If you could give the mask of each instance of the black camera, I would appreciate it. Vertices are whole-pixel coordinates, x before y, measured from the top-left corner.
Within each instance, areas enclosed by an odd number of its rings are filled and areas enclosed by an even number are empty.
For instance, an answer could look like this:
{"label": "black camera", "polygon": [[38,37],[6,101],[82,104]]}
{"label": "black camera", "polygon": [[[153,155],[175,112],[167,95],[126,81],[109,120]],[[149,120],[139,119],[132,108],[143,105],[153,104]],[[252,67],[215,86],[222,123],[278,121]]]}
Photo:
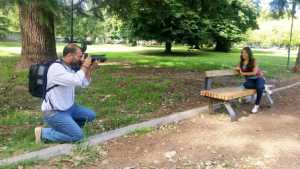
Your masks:
{"label": "black camera", "polygon": [[[100,55],[91,55],[92,61],[93,62],[96,60],[100,60],[100,62],[104,62],[108,59],[104,56],[106,55],[104,54]],[[89,53],[83,53],[84,55],[84,59],[87,58],[88,54]]]}
{"label": "black camera", "polygon": [[[92,61],[93,62],[96,60],[100,60],[100,62],[104,62],[108,59],[105,57],[105,54],[100,54],[102,55],[91,55]],[[81,49],[84,55],[84,59],[87,58],[88,54],[89,53],[84,53],[87,49],[87,44],[83,42],[82,41],[81,48]]]}

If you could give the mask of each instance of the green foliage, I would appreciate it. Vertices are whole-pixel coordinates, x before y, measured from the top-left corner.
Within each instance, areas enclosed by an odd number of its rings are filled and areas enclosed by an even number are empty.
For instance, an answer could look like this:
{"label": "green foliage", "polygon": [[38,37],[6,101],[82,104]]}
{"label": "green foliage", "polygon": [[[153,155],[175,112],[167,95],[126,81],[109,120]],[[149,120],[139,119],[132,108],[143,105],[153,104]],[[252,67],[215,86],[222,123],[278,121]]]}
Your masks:
{"label": "green foliage", "polygon": [[241,41],[245,32],[249,29],[258,29],[257,21],[257,17],[259,16],[258,10],[255,5],[249,0],[238,0],[236,1],[232,1],[226,5],[222,11],[221,9],[219,14],[215,18],[211,20],[211,26],[209,31],[212,35],[214,39],[217,43],[216,47],[216,51],[224,51],[226,52],[230,50],[232,43]]}
{"label": "green foliage", "polygon": [[[126,15],[126,21],[122,27],[122,36],[131,39],[155,40],[159,42],[166,42],[166,49],[172,46],[167,46],[168,44],[173,42],[187,44],[191,46],[200,44],[209,43],[213,40],[217,42],[218,46],[217,50],[224,51],[229,51],[232,43],[240,41],[243,35],[242,35],[248,28],[257,29],[256,17],[259,15],[255,5],[249,0],[244,1],[240,0],[236,1],[219,1],[209,2],[197,0],[189,1],[184,0],[176,1],[173,0],[169,1],[164,0],[158,2],[164,5],[165,12],[164,15],[159,15],[160,10],[140,6],[144,1],[140,0],[136,0],[136,6],[134,5],[130,6],[132,13]],[[215,13],[215,15],[210,15],[211,13]]]}
{"label": "green foliage", "polygon": [[5,16],[10,20],[9,24],[7,25],[8,29],[8,30],[13,31],[20,31],[20,27],[19,14],[18,8],[15,4],[14,6],[6,6],[6,7],[1,9],[0,7],[0,13],[1,13]]}
{"label": "green foliage", "polygon": [[[259,23],[260,30],[251,30],[247,31],[247,38],[245,42],[252,45],[257,45],[263,48],[270,48],[274,46],[278,47],[279,43],[279,37],[280,39],[280,44],[281,48],[283,48],[287,49],[289,42],[290,44],[291,23],[291,19],[273,20],[263,20],[261,17],[258,23]],[[292,47],[291,49],[295,50],[296,49],[296,45],[300,44],[300,39],[295,37],[300,37],[300,24],[299,19],[294,19],[293,28],[292,39],[291,43]],[[281,34],[278,33],[281,32]]]}
{"label": "green foliage", "polygon": [[[155,40],[159,42],[163,42],[172,43],[174,40],[177,43],[185,43],[191,45],[197,44],[201,41],[205,41],[210,36],[205,32],[206,28],[206,24],[204,20],[199,15],[197,9],[193,10],[188,6],[194,2],[176,1],[162,1],[167,9],[168,12],[165,12],[163,16],[157,15],[157,11],[152,8],[134,8],[133,14],[128,16],[129,19],[125,22],[122,28],[122,36],[130,39],[131,40],[136,39],[151,40]],[[137,1],[137,3],[143,3],[143,1]]]}
{"label": "green foliage", "polygon": [[[274,0],[270,2],[271,10],[272,17],[276,19],[294,16],[296,12],[297,6],[299,7],[300,5],[300,1],[298,0]],[[290,5],[292,5],[292,9],[291,10]]]}
{"label": "green foliage", "polygon": [[[96,10],[92,3],[89,1],[84,0],[76,3],[76,1],[74,2],[73,13],[73,31],[74,39],[77,39],[82,40],[88,38],[86,37],[90,37],[93,39],[102,35],[105,30],[105,25],[102,24],[103,18],[103,13],[100,8]],[[56,27],[57,35],[59,35],[63,37],[69,37],[70,35],[71,19],[70,13],[71,9],[71,5],[68,1],[68,3],[62,4],[62,14],[60,19],[56,20]]]}
{"label": "green foliage", "polygon": [[0,41],[1,41],[5,40],[8,35],[10,32],[8,29],[8,28],[10,21],[7,17],[3,16],[0,15]]}
{"label": "green foliage", "polygon": [[127,133],[129,134],[133,134],[137,136],[141,136],[142,135],[153,131],[154,129],[155,131],[155,128],[151,128],[144,126],[146,127],[137,127],[134,131]]}

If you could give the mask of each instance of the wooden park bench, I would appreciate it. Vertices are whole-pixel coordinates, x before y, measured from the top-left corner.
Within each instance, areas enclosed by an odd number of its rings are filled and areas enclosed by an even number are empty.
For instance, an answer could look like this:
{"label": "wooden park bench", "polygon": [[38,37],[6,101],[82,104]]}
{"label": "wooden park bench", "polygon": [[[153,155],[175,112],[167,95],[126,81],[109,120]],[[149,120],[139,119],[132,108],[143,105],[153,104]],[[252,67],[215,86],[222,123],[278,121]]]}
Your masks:
{"label": "wooden park bench", "polygon": [[[211,90],[211,85],[212,77],[224,76],[235,75],[239,75],[239,71],[232,69],[234,70],[219,70],[205,71],[205,90],[201,91],[201,95],[207,97],[208,99],[208,112],[209,114],[213,112],[213,102],[220,102],[225,105],[231,117],[231,122],[235,121],[236,120],[235,113],[230,104],[229,101],[233,99],[240,98],[251,95],[251,103],[254,104],[255,93],[256,94],[257,93],[256,89],[247,89],[242,86],[235,86],[225,87],[214,89]],[[270,102],[270,107],[274,107],[274,103],[271,97],[268,93],[264,91],[264,93],[267,97]],[[274,85],[264,85],[272,89],[274,88]]]}

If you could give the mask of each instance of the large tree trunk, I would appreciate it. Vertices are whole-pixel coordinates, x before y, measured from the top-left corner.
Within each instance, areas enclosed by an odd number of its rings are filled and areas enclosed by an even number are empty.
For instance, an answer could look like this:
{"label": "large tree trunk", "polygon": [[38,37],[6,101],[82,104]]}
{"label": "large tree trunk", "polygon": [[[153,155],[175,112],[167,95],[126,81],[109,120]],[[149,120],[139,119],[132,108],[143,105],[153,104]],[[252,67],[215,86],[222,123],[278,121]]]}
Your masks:
{"label": "large tree trunk", "polygon": [[135,40],[133,41],[132,42],[132,46],[137,46],[137,41]]}
{"label": "large tree trunk", "polygon": [[221,41],[217,40],[216,47],[215,46],[215,51],[227,52],[230,51],[231,46],[231,42],[229,41]]}
{"label": "large tree trunk", "polygon": [[165,49],[164,53],[167,54],[171,54],[171,50],[172,44],[171,42],[166,42],[165,45]]}
{"label": "large tree trunk", "polygon": [[291,72],[294,73],[300,73],[300,46],[298,46],[298,52],[295,64]]}
{"label": "large tree trunk", "polygon": [[200,49],[199,45],[196,43],[194,49]]}
{"label": "large tree trunk", "polygon": [[[32,4],[28,6],[30,7],[19,5],[19,14],[21,31],[22,41],[22,48],[21,57],[19,62],[16,67],[16,71],[21,70],[27,69],[33,64],[39,63],[43,60],[53,60],[57,59],[56,48],[56,44],[54,28],[54,18],[49,18],[49,26],[42,25],[38,18],[38,11],[42,11],[37,8],[37,0]],[[49,14],[47,17],[51,17]]]}

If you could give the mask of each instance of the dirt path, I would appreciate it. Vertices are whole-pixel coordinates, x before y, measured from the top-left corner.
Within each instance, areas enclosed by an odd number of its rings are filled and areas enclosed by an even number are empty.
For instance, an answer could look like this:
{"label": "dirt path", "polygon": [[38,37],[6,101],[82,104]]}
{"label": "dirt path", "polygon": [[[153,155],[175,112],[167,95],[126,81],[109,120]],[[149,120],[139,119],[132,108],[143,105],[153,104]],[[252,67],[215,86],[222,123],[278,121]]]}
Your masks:
{"label": "dirt path", "polygon": [[[172,124],[158,126],[156,130],[140,135],[131,134],[102,143],[98,146],[106,150],[102,155],[101,161],[97,166],[91,165],[82,165],[77,167],[71,162],[60,162],[61,166],[76,168],[178,168],[203,168],[207,169],[216,168],[249,168],[258,169],[262,168],[281,169],[292,169],[300,168],[300,132],[299,118],[300,98],[300,85],[274,93],[272,97],[275,103],[274,108],[268,108],[269,104],[264,96],[258,114],[251,114],[250,111],[254,105],[247,104],[243,104],[238,108],[233,108],[239,117],[238,122],[230,123],[230,118],[224,110],[220,110],[211,115],[205,114],[200,114],[189,119],[176,122]],[[58,161],[59,157],[52,158],[47,165],[43,165],[35,166],[35,168],[57,168],[54,163]]]}
{"label": "dirt path", "polygon": [[[298,94],[300,90],[300,86],[297,86],[275,93],[273,97],[275,104],[274,108],[269,109],[266,104],[261,104],[260,114],[249,114],[253,105],[243,105],[235,110],[241,118],[237,122],[231,123],[228,115],[217,113],[213,115],[202,114],[170,125],[166,125],[155,131],[141,136],[136,136],[132,135],[126,138],[122,137],[102,144],[105,149],[109,150],[105,162],[102,166],[103,168],[132,167],[138,168],[143,166],[161,168],[185,168],[189,167],[194,168],[202,167],[207,168],[245,168],[284,168],[288,169],[300,167],[300,143],[299,108],[300,95]],[[266,98],[262,103],[267,103]]]}

